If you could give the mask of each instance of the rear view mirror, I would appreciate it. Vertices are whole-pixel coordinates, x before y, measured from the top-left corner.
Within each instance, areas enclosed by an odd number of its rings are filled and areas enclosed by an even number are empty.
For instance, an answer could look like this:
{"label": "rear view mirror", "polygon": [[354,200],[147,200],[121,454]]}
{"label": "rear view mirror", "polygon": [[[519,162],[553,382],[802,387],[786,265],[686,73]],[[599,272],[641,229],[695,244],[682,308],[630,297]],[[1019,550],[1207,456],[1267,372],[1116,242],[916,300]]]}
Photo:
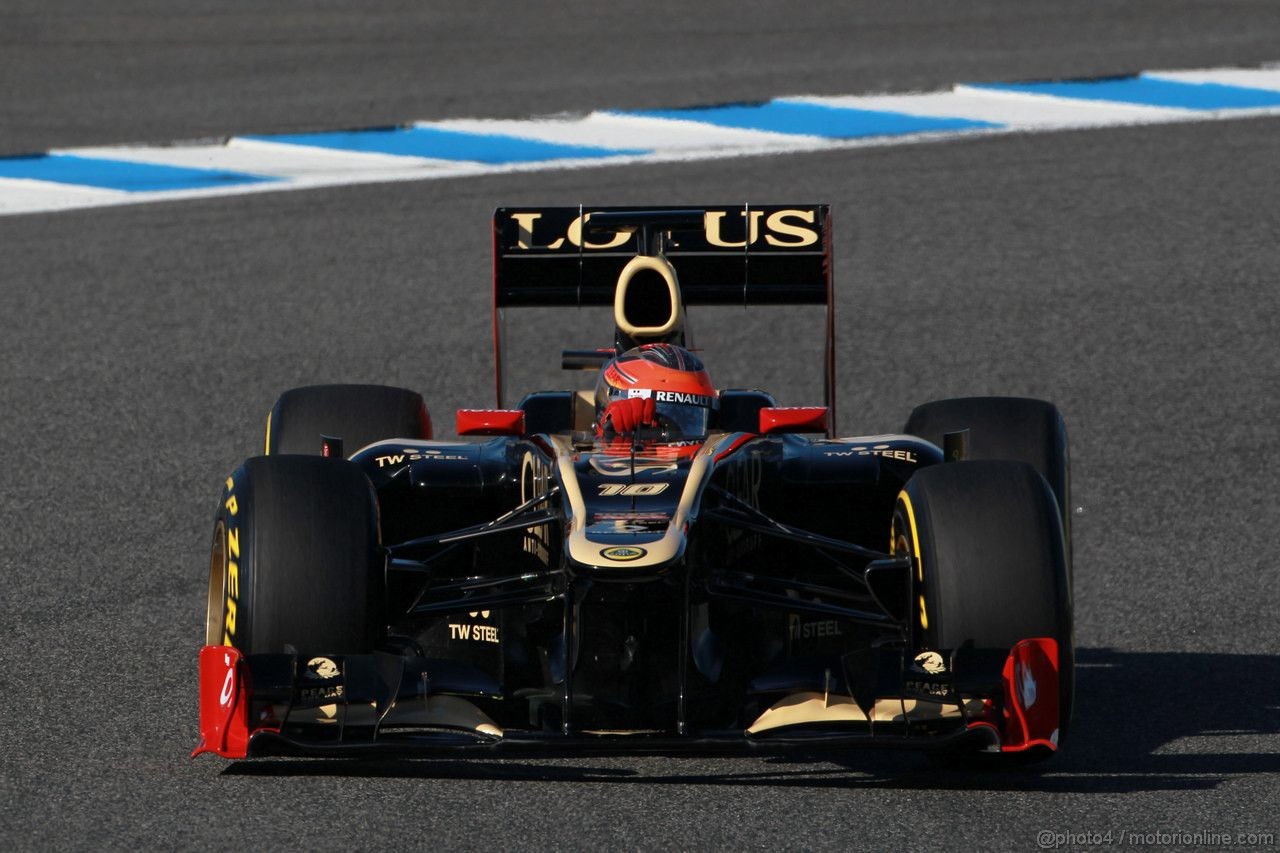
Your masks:
{"label": "rear view mirror", "polygon": [[512,410],[483,410],[461,409],[457,411],[457,434],[461,436],[482,435],[498,436],[503,435],[519,436],[525,434],[524,412],[520,409]]}
{"label": "rear view mirror", "polygon": [[828,407],[766,407],[759,410],[759,434],[766,435],[789,433],[826,433],[828,424]]}

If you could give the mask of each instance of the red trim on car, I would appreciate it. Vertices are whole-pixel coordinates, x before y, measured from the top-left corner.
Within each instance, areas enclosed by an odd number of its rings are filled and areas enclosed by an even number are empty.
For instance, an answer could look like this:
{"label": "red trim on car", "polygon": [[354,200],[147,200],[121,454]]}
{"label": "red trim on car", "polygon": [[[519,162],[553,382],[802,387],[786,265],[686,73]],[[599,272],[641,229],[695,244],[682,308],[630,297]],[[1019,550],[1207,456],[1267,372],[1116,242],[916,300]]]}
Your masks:
{"label": "red trim on car", "polygon": [[766,407],[759,410],[759,432],[763,435],[783,433],[826,433],[828,426],[828,407]]}
{"label": "red trim on car", "polygon": [[741,446],[758,437],[754,434],[744,433],[735,438],[729,446],[714,456],[713,462],[718,463],[738,450]]}
{"label": "red trim on car", "polygon": [[457,434],[461,436],[480,435],[523,435],[525,431],[524,410],[490,410],[458,409],[457,414]]}
{"label": "red trim on car", "polygon": [[1058,643],[1050,637],[1022,640],[1012,648],[1003,668],[1005,723],[1001,751],[1016,752],[1038,747],[1045,747],[1056,751],[1060,721]]}
{"label": "red trim on car", "polygon": [[201,649],[199,661],[199,677],[200,740],[191,754],[192,758],[206,752],[212,752],[225,758],[237,759],[246,758],[249,737],[248,710],[250,692],[242,652],[230,646],[206,646]]}

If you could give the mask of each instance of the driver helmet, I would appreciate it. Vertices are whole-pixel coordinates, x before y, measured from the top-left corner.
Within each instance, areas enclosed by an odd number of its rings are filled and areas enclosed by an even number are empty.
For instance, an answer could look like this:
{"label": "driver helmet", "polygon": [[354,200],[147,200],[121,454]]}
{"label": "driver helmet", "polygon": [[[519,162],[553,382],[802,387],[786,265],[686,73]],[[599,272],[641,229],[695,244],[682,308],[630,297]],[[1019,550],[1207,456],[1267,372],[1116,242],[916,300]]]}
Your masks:
{"label": "driver helmet", "polygon": [[654,399],[655,419],[667,440],[693,439],[706,437],[714,413],[718,408],[718,395],[700,359],[684,348],[666,343],[641,344],[609,361],[602,370],[597,383],[595,399],[597,429],[602,424],[605,411],[611,403],[621,399],[636,398]]}

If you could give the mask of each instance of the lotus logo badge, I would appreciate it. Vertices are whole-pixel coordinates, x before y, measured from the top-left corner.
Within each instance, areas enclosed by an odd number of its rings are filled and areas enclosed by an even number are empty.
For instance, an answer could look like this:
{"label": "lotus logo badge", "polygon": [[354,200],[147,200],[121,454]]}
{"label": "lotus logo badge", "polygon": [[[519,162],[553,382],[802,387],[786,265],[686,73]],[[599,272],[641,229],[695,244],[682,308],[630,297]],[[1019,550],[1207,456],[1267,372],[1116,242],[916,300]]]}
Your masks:
{"label": "lotus logo badge", "polygon": [[607,559],[615,561],[629,561],[638,559],[646,555],[647,551],[642,548],[621,546],[608,548],[601,551],[601,555]]}

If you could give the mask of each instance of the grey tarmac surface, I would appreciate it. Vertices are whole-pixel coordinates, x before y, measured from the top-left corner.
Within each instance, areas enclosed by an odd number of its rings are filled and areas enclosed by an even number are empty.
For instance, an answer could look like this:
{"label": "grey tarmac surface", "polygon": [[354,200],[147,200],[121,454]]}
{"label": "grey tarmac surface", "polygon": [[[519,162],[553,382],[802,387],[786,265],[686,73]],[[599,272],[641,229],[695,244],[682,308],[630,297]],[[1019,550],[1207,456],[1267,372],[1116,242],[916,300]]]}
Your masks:
{"label": "grey tarmac surface", "polygon": [[1275,61],[1280,5],[1268,0],[1097,0],[1078,2],[874,0],[840,3],[782,3],[765,0],[707,0],[645,4],[486,0],[431,4],[412,0],[281,0],[267,4],[244,0],[8,0],[0,8],[0,155],[32,153],[52,147],[171,141],[242,134],[376,126],[443,117],[518,117],[603,108],[665,107],[766,99],[781,94],[847,94],[874,91],[936,90],[954,83],[1120,74],[1155,68]]}
{"label": "grey tarmac surface", "polygon": [[[1277,352],[1280,118],[1000,138],[799,156],[375,186],[0,219],[0,284],[6,320],[0,342],[0,519],[0,838],[12,849],[461,847],[585,849],[907,847],[1037,848],[1037,832],[1269,832],[1280,838],[1280,638],[1277,634]],[[788,758],[637,757],[405,762],[191,762],[208,533],[219,482],[239,459],[259,449],[263,417],[280,389],[316,381],[378,381],[420,388],[445,430],[456,406],[490,404],[488,216],[498,203],[690,203],[732,200],[828,200],[836,206],[841,428],[848,433],[897,430],[915,403],[952,394],[1010,393],[1055,399],[1072,429],[1079,676],[1077,721],[1068,750],[1040,771],[940,773],[914,754],[854,754]],[[756,382],[798,405],[818,396],[815,317],[734,312],[693,315],[700,343],[719,383]],[[1202,29],[1203,48],[1139,39],[1110,51],[1135,67],[1210,65],[1238,47],[1236,25],[1208,26],[1206,4],[1150,7],[1150,32]],[[513,345],[549,367],[559,344],[591,345],[607,328],[591,317],[569,315],[545,336],[512,322]],[[1077,42],[1040,61],[1065,74],[1101,61],[1096,42]],[[900,53],[946,33],[908,7],[899,15]],[[999,77],[1025,76],[1018,54],[968,48]],[[736,90],[710,56],[697,64],[714,101]],[[502,99],[465,87],[458,92],[480,114],[496,114]],[[808,68],[780,76],[775,91],[804,91]],[[527,383],[564,382],[551,369],[527,368]],[[897,66],[885,84],[916,85],[911,72]],[[605,86],[582,95],[615,104]],[[137,123],[173,120],[158,108]]]}

